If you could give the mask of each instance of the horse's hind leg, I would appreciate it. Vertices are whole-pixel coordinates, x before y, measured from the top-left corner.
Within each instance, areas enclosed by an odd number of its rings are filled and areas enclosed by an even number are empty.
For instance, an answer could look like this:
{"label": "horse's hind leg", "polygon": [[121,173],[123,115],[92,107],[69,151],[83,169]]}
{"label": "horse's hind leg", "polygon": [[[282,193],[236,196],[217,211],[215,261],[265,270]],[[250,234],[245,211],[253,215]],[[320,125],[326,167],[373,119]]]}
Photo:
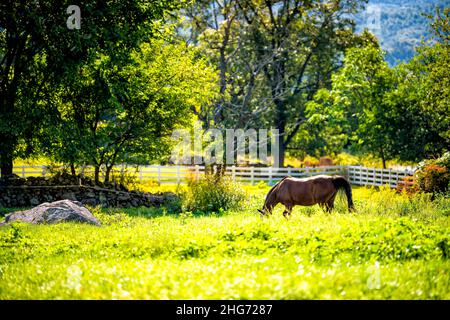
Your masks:
{"label": "horse's hind leg", "polygon": [[291,205],[285,205],[285,209],[283,213],[283,215],[287,220],[291,215],[293,206]]}
{"label": "horse's hind leg", "polygon": [[334,207],[334,204],[336,195],[333,195],[325,204],[326,212],[331,213]]}

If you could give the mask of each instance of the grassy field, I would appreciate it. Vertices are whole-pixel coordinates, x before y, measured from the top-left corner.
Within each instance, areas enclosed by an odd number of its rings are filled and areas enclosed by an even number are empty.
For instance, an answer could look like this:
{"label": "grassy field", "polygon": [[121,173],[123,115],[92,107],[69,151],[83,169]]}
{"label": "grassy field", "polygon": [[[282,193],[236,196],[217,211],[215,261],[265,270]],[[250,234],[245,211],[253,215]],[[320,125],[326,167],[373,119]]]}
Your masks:
{"label": "grassy field", "polygon": [[219,215],[168,214],[164,209],[149,209],[105,210],[92,207],[93,213],[104,223],[102,227],[74,224],[46,225],[35,226],[18,223],[0,229],[0,299],[450,299],[450,200],[440,197],[432,202],[425,196],[417,196],[411,199],[387,189],[354,188],[354,198],[358,212],[346,213],[343,199],[338,201],[337,210],[330,215],[323,212],[317,207],[296,207],[289,222],[283,218],[280,206],[271,218],[261,220],[256,213],[256,208],[261,206],[267,186],[246,187],[249,196],[244,209],[238,212],[223,212]]}

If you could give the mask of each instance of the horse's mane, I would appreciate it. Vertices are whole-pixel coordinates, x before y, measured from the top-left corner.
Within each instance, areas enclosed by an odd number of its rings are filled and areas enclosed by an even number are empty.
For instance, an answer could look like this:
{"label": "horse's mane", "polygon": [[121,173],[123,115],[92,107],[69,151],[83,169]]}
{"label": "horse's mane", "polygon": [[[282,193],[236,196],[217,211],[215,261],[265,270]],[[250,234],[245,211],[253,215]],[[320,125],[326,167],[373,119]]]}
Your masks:
{"label": "horse's mane", "polygon": [[283,178],[274,185],[269,191],[265,199],[265,204],[266,204],[269,198],[275,190],[278,187],[280,183],[286,179],[292,177],[290,176],[286,176]]}

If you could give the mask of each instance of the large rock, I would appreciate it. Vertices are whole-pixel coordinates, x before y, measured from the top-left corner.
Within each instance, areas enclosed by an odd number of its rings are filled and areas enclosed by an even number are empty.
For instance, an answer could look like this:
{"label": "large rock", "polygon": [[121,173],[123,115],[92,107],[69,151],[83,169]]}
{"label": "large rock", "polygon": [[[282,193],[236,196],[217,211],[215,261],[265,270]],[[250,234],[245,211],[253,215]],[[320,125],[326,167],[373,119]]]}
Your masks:
{"label": "large rock", "polygon": [[63,200],[42,204],[29,210],[14,212],[6,216],[4,224],[16,221],[21,221],[36,224],[51,224],[63,222],[77,222],[88,223],[100,226],[100,223],[87,208],[83,207],[82,203],[76,201],[64,200]]}

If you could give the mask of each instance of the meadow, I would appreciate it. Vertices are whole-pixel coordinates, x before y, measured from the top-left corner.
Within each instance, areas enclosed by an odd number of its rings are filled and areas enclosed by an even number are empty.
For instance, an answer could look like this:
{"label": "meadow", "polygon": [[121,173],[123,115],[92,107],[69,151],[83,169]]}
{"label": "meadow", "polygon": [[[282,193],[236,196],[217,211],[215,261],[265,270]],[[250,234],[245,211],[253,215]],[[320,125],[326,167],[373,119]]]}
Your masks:
{"label": "meadow", "polygon": [[[428,195],[405,196],[387,188],[354,188],[353,193],[357,212],[347,213],[344,199],[338,199],[336,210],[331,214],[324,213],[319,207],[295,207],[290,221],[281,216],[282,208],[278,206],[272,217],[262,220],[256,212],[261,206],[268,187],[263,184],[245,188],[247,194],[244,209],[236,211],[221,211],[212,215],[172,212],[166,208],[110,209],[90,208],[102,223],[102,227],[69,223],[54,225],[30,225],[16,223],[0,229],[0,299],[450,299],[450,199],[439,195],[433,202]],[[175,190],[174,185],[160,188]]]}

